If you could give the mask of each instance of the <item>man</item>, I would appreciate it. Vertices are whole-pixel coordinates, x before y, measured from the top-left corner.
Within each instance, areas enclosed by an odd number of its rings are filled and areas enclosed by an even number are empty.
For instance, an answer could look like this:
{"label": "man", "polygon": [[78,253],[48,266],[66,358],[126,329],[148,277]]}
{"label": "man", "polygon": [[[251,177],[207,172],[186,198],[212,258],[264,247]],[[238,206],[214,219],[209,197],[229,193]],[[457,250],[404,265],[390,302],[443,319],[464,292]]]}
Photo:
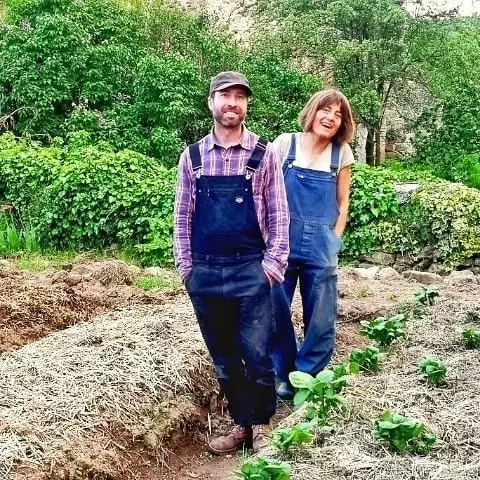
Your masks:
{"label": "man", "polygon": [[273,324],[270,290],[274,281],[282,282],[288,255],[288,208],[280,163],[270,144],[247,129],[243,123],[252,91],[245,76],[237,72],[222,72],[212,79],[208,102],[215,123],[211,133],[184,151],[180,159],[175,203],[174,250],[176,265],[191,299],[203,337],[215,365],[217,378],[227,398],[229,411],[235,423],[230,433],[210,440],[209,450],[216,454],[231,453],[245,443],[251,443],[255,452],[266,446],[270,420],[276,409],[275,379],[270,347]]}

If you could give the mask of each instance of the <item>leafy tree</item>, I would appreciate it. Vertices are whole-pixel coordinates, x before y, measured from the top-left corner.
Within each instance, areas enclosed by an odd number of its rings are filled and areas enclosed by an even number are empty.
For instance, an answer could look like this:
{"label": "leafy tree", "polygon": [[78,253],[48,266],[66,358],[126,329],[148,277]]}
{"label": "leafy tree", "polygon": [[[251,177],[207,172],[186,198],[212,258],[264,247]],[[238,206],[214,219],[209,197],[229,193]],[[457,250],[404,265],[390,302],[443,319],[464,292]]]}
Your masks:
{"label": "leafy tree", "polygon": [[399,5],[395,0],[308,0],[293,2],[289,0],[257,0],[256,9],[268,26],[273,18],[276,22],[269,32],[278,48],[285,49],[292,58],[300,57],[309,69],[333,76],[333,83],[346,93],[360,120],[368,128],[367,150],[367,161],[372,164],[378,163],[380,156],[380,129],[390,95],[396,83],[414,75],[416,71],[411,56],[409,40],[415,27],[414,21]]}
{"label": "leafy tree", "polygon": [[462,181],[471,186],[480,188],[480,67],[478,60],[480,56],[480,22],[471,19],[460,21],[438,22],[436,35],[423,38],[418,48],[419,54],[423,51],[422,60],[428,86],[435,98],[434,104],[423,112],[414,128],[417,152],[420,161],[431,166],[438,176],[454,181]]}

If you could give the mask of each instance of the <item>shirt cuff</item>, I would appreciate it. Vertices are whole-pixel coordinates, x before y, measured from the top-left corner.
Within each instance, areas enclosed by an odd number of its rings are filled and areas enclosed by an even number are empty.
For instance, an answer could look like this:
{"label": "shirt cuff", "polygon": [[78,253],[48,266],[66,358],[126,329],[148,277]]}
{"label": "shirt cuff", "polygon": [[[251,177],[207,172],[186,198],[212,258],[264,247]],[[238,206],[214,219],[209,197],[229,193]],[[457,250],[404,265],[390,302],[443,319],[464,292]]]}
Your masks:
{"label": "shirt cuff", "polygon": [[280,268],[280,267],[276,261],[266,258],[264,258],[262,262],[262,267],[264,268],[265,272],[269,274],[272,278],[276,280],[277,282],[282,283],[284,279],[284,269]]}

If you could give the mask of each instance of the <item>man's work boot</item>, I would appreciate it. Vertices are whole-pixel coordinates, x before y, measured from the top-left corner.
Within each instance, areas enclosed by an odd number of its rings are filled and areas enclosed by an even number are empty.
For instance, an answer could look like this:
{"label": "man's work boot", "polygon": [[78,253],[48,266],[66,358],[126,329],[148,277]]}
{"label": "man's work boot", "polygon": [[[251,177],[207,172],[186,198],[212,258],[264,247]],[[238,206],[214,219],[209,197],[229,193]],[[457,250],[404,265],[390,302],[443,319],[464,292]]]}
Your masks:
{"label": "man's work boot", "polygon": [[278,386],[276,390],[277,397],[283,400],[292,400],[295,394],[295,392],[293,388],[290,384],[289,382],[281,382]]}
{"label": "man's work boot", "polygon": [[252,425],[252,449],[256,452],[268,446],[268,437],[271,431],[271,428],[269,424],[265,424],[261,425]]}
{"label": "man's work boot", "polygon": [[208,450],[213,453],[217,455],[221,455],[235,452],[238,448],[244,444],[248,436],[248,432],[246,428],[240,425],[235,425],[232,429],[228,434],[219,436],[211,440],[208,445]]}

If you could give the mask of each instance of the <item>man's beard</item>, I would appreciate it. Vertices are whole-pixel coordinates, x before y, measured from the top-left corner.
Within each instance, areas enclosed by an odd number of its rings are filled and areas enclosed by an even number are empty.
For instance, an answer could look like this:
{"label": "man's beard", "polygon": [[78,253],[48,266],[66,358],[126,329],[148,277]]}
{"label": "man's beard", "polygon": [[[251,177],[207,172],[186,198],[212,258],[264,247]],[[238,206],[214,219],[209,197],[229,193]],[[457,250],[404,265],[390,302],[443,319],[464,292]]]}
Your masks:
{"label": "man's beard", "polygon": [[233,118],[228,118],[224,116],[224,112],[216,112],[213,116],[216,122],[226,128],[236,128],[240,125],[241,125],[245,118],[245,115],[239,114]]}

